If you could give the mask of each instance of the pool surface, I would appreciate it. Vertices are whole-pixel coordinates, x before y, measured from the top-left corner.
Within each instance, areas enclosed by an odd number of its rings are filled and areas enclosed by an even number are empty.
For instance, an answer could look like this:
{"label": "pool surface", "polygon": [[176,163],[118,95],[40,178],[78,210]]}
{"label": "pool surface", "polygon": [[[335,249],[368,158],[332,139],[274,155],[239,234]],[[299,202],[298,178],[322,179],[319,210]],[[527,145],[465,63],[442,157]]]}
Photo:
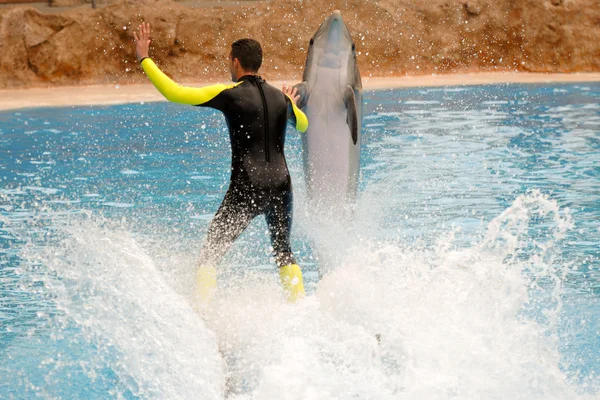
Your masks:
{"label": "pool surface", "polygon": [[198,310],[192,295],[196,258],[203,236],[228,186],[230,150],[223,116],[211,110],[163,103],[19,110],[0,114],[0,398],[249,399],[582,399],[600,396],[600,83],[544,85],[504,85],[388,90],[365,93],[360,188],[353,223],[316,219],[307,204],[302,171],[300,134],[289,128],[286,151],[295,189],[293,247],[304,273],[309,297],[299,305],[286,304],[280,289],[264,220],[258,217],[236,243],[219,269],[219,294],[208,309]]}

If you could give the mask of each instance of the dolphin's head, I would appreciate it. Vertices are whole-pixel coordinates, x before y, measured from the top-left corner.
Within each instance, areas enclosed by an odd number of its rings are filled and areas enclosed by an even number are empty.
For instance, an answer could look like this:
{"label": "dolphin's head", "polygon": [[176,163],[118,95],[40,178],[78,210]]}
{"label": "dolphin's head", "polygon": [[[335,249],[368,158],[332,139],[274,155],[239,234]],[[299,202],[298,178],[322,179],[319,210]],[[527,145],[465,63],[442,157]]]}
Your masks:
{"label": "dolphin's head", "polygon": [[321,51],[325,54],[340,57],[347,57],[352,50],[354,46],[350,33],[343,20],[340,11],[336,10],[322,23],[312,38],[310,44],[314,51]]}
{"label": "dolphin's head", "polygon": [[342,18],[341,12],[337,9],[323,22],[310,40],[307,61],[304,76],[305,81],[311,80],[311,74],[316,73],[318,68],[324,68],[339,69],[343,79],[345,77],[351,81],[353,76],[357,70],[356,65],[356,56],[355,45],[352,39],[349,31]]}

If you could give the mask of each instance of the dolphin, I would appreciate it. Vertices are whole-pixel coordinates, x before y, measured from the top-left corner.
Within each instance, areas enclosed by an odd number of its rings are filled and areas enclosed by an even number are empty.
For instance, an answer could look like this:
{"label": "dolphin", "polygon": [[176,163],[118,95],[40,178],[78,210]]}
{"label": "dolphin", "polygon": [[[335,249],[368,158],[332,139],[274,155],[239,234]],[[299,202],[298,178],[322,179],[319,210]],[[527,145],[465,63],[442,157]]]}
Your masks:
{"label": "dolphin", "polygon": [[363,99],[361,77],[357,65],[355,45],[348,29],[343,21],[340,11],[336,10],[322,23],[310,41],[302,82],[294,86],[299,96],[298,107],[303,109],[309,120],[308,131],[302,136],[303,162],[309,199],[317,200],[317,204],[334,205],[353,203],[356,196],[359,173],[360,149]]}

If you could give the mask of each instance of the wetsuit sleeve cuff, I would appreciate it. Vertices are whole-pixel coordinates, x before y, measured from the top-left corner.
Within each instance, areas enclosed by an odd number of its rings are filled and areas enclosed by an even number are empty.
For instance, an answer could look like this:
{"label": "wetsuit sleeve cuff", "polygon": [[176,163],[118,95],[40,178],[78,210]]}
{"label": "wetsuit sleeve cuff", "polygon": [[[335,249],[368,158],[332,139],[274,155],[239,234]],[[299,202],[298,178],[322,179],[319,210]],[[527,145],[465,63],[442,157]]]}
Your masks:
{"label": "wetsuit sleeve cuff", "polygon": [[148,57],[144,57],[139,61],[140,65],[144,60],[150,58]]}
{"label": "wetsuit sleeve cuff", "polygon": [[307,117],[295,104],[291,98],[291,97],[286,94],[290,102],[296,122],[296,130],[303,133],[307,130],[309,122]]}

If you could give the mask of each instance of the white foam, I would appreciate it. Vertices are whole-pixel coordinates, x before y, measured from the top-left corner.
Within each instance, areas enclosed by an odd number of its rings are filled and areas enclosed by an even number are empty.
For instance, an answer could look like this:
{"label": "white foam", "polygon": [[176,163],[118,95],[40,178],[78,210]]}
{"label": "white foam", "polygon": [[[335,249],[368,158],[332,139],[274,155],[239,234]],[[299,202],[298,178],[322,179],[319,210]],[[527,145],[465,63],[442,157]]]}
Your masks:
{"label": "white foam", "polygon": [[60,204],[76,204],[82,202],[79,200],[49,200],[51,201],[47,201],[47,203]]}
{"label": "white foam", "polygon": [[32,191],[40,192],[44,194],[50,195],[55,194],[61,191],[60,189],[42,187],[34,186],[26,186],[23,188]]}
{"label": "white foam", "polygon": [[[99,228],[104,223],[76,222],[67,229],[68,238],[56,247],[49,247],[37,258],[52,271],[46,282],[62,311],[82,328],[88,339],[99,346],[101,352],[112,355],[109,366],[137,397],[152,398],[304,399],[513,399],[581,399],[560,369],[561,357],[554,334],[557,309],[549,307],[546,322],[534,322],[521,313],[531,300],[528,286],[549,277],[559,289],[561,280],[551,260],[553,249],[572,224],[568,210],[561,210],[556,202],[536,191],[520,197],[489,224],[480,242],[466,248],[454,247],[453,232],[440,236],[436,247],[426,248],[409,245],[385,231],[382,237],[381,214],[388,204],[372,186],[360,197],[354,223],[332,221],[319,225],[308,215],[297,213],[298,225],[314,242],[317,255],[327,254],[328,269],[313,295],[298,304],[286,303],[274,267],[246,268],[244,274],[226,275],[227,267],[219,269],[219,289],[210,307],[204,310],[205,326],[188,304],[195,304],[190,295],[195,272],[195,255],[174,253],[167,249],[177,240],[160,234],[144,245],[122,229]],[[546,239],[536,242],[526,259],[519,250],[531,244],[527,235],[530,219],[545,218],[552,226]],[[560,290],[550,290],[555,302],[560,300]],[[217,345],[227,365],[222,364]]]}
{"label": "white foam", "polygon": [[484,101],[480,104],[487,105],[504,105],[509,104],[509,101],[503,100],[499,100],[495,101]]}
{"label": "white foam", "polygon": [[134,204],[132,203],[114,202],[103,202],[102,205],[110,207],[123,208],[129,208],[134,206]]}
{"label": "white foam", "polygon": [[[356,213],[360,236],[332,220],[310,233],[320,249],[336,262],[319,283],[315,295],[298,305],[285,304],[274,273],[247,273],[241,281],[230,280],[219,293],[208,319],[228,363],[230,399],[346,399],[350,398],[405,399],[499,399],[516,398],[539,399],[566,399],[583,398],[571,386],[559,366],[561,361],[556,340],[546,332],[556,328],[550,323],[537,323],[524,317],[520,311],[530,302],[528,288],[532,281],[553,275],[554,268],[533,268],[540,259],[547,259],[554,245],[572,225],[568,211],[558,209],[557,203],[537,192],[516,199],[513,205],[491,222],[481,242],[469,248],[455,250],[451,236],[441,237],[437,247],[431,250],[413,248],[402,244],[359,239],[382,228],[370,217],[379,211],[361,209]],[[534,216],[548,218],[555,225],[546,243],[536,243],[536,249],[528,260],[514,258],[518,248],[526,245],[529,220]],[[526,278],[525,270],[536,272],[533,278]],[[376,209],[377,204],[369,201],[368,206]]]}
{"label": "white foam", "polygon": [[83,331],[84,336],[98,348],[100,360],[87,360],[87,368],[92,370],[97,363],[100,369],[106,361],[119,379],[136,397],[164,399],[181,398],[214,399],[222,398],[225,382],[222,361],[217,349],[214,334],[209,331],[198,314],[192,309],[187,301],[167,285],[152,260],[131,236],[124,231],[103,229],[93,223],[80,221],[66,230],[67,238],[57,246],[41,250],[37,256],[51,271],[44,278],[46,289],[52,293],[58,308]]}
{"label": "white foam", "polygon": [[408,105],[423,105],[440,104],[440,102],[435,100],[406,100],[408,101],[404,101],[403,104]]}
{"label": "white foam", "polygon": [[214,216],[214,214],[213,213],[210,213],[206,214],[202,214],[194,215],[190,216],[190,219],[201,220],[210,221]]}

